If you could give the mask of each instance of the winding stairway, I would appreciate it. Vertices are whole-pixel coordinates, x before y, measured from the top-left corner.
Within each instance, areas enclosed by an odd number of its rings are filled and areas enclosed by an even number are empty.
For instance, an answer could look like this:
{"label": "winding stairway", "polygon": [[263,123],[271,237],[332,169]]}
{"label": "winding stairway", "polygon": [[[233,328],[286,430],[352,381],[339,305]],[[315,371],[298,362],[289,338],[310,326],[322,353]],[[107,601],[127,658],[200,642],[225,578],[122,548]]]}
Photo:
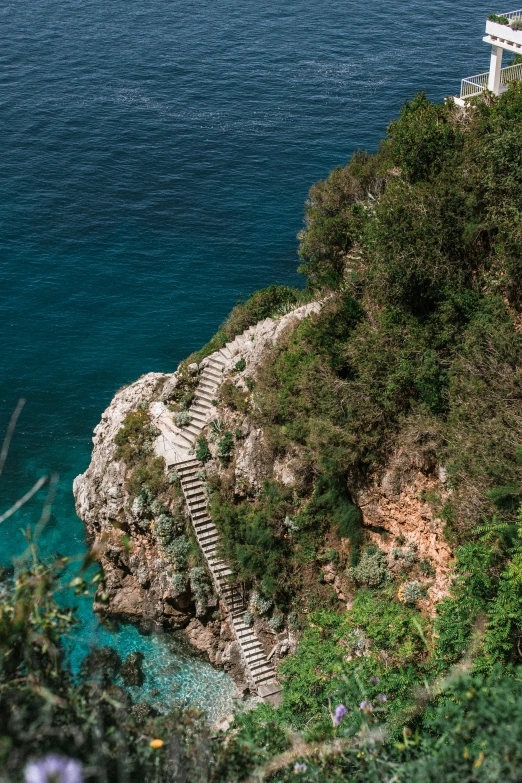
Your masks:
{"label": "winding stairway", "polygon": [[244,616],[247,609],[241,590],[230,584],[229,578],[232,574],[230,567],[218,554],[219,533],[208,512],[205,488],[198,473],[204,465],[192,456],[196,440],[206,426],[215,416],[216,410],[212,402],[223,377],[223,372],[229,367],[256,327],[252,327],[202,362],[203,368],[192,405],[189,410],[190,422],[182,428],[175,426],[166,412],[159,415],[156,421],[161,433],[159,451],[165,458],[167,470],[174,468],[179,477],[196,536],[211,573],[219,596],[229,615],[230,623],[240,647],[252,684],[262,698],[277,704],[280,690],[274,665],[267,656],[253,628],[245,622]]}

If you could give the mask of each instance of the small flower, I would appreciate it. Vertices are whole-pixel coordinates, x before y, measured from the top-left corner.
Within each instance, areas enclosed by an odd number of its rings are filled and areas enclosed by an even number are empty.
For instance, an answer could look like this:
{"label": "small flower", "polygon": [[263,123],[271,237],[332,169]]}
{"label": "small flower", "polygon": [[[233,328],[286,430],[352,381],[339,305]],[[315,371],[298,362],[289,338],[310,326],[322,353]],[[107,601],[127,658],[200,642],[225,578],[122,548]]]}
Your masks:
{"label": "small flower", "polygon": [[294,765],[294,773],[303,773],[307,771],[307,767],[306,763],[302,762],[296,762]]}
{"label": "small flower", "polygon": [[378,702],[385,703],[383,702],[387,702],[387,695],[385,694],[379,694],[376,698]]}
{"label": "small flower", "polygon": [[150,741],[150,747],[157,749],[163,747],[164,743],[164,741],[158,738],[157,738]]}
{"label": "small flower", "polygon": [[380,683],[380,679],[377,677],[374,676],[369,679],[369,683],[373,685],[377,685]]}
{"label": "small flower", "polygon": [[373,707],[370,701],[363,700],[360,705],[360,709],[366,712],[371,712],[373,711]]}
{"label": "small flower", "polygon": [[75,760],[53,754],[51,754],[41,759],[28,764],[25,769],[24,776],[25,783],[83,783],[84,778],[81,764]]}
{"label": "small flower", "polygon": [[347,708],[342,703],[335,708],[333,719],[333,724],[335,727],[339,726],[341,722],[345,716],[347,712]]}

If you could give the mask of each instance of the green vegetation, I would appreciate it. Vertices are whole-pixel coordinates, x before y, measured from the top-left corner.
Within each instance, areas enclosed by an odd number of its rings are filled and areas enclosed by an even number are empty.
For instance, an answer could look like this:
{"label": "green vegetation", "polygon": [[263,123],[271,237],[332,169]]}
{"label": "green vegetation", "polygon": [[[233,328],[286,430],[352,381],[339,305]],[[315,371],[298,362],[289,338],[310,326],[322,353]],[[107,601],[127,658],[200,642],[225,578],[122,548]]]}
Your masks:
{"label": "green vegetation", "polygon": [[[51,752],[74,758],[81,762],[89,780],[98,783],[139,777],[145,781],[171,781],[174,770],[181,765],[187,770],[187,782],[208,780],[209,758],[201,749],[207,740],[205,727],[196,711],[176,711],[161,715],[146,703],[133,703],[127,691],[112,681],[122,663],[112,648],[92,651],[84,661],[80,676],[74,676],[67,665],[63,644],[74,623],[74,612],[63,607],[61,579],[66,561],[60,560],[50,567],[35,563],[18,571],[14,579],[6,576],[0,581],[0,776],[5,783],[18,783],[22,778],[22,770],[29,761]],[[91,561],[89,556],[74,583],[81,582]],[[156,738],[164,738],[164,747],[155,750],[149,743]]]}
{"label": "green vegetation", "polygon": [[488,16],[488,21],[489,21],[495,22],[503,25],[507,25],[509,24],[509,20],[506,16],[502,15],[498,15],[493,13]]}

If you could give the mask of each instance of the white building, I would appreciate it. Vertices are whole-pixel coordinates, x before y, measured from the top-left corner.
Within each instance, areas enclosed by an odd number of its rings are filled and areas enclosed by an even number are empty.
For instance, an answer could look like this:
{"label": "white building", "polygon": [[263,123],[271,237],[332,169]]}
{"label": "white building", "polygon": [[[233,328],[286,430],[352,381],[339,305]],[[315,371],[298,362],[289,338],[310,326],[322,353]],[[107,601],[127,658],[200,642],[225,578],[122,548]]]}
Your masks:
{"label": "white building", "polygon": [[462,79],[460,95],[455,97],[455,101],[459,106],[464,106],[467,99],[474,97],[487,89],[496,95],[502,94],[508,88],[510,81],[522,79],[522,63],[502,68],[503,51],[506,51],[522,55],[522,9],[497,15],[497,21],[486,21],[486,34],[482,40],[492,46],[491,56],[490,71]]}

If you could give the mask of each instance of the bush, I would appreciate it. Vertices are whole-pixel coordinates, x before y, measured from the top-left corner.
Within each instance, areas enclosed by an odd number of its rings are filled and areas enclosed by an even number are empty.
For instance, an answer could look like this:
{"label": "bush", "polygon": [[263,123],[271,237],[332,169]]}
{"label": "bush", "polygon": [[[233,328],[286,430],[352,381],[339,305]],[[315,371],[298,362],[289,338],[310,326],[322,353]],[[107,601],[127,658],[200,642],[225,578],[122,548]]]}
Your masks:
{"label": "bush", "polygon": [[203,614],[207,609],[209,601],[213,594],[213,590],[211,580],[205,568],[201,567],[195,567],[190,570],[189,575],[191,589],[197,605],[197,615]]}
{"label": "bush", "polygon": [[496,22],[496,23],[504,25],[508,25],[509,24],[509,20],[506,16],[502,15],[498,15],[493,13],[488,16],[488,21]]}
{"label": "bush", "polygon": [[196,443],[195,455],[196,459],[204,463],[210,460],[212,456],[209,447],[206,437],[202,435],[197,438]]}
{"label": "bush", "polygon": [[414,605],[418,599],[422,597],[422,590],[418,580],[412,580],[402,585],[399,589],[398,594],[399,600],[406,604]]}
{"label": "bush", "polygon": [[348,569],[348,574],[350,578],[359,584],[371,587],[378,587],[390,581],[391,575],[388,568],[386,555],[375,546],[369,545],[365,549],[357,566]]}
{"label": "bush", "polygon": [[227,380],[222,383],[218,393],[218,399],[220,403],[234,410],[244,413],[248,410],[249,404],[249,395],[245,392],[234,385],[231,380]]}
{"label": "bush", "polygon": [[203,359],[219,349],[252,326],[269,317],[278,317],[284,309],[296,307],[309,301],[310,297],[309,293],[304,290],[287,286],[272,285],[267,288],[259,290],[251,294],[245,302],[238,303],[228,318],[210,342],[199,351],[194,353],[186,360],[185,365],[193,362],[200,363]]}
{"label": "bush", "polygon": [[269,625],[271,629],[277,633],[281,632],[284,627],[284,619],[283,615],[279,614],[273,614],[269,621]]}
{"label": "bush", "polygon": [[179,427],[183,427],[187,426],[190,422],[190,413],[186,410],[184,410],[175,414],[174,419],[175,424]]}
{"label": "bush", "polygon": [[[0,592],[0,648],[10,653],[0,658],[0,764],[4,783],[16,783],[22,780],[27,763],[52,754],[77,759],[92,783],[119,779],[124,768],[132,779],[151,780],[166,783],[176,775],[176,765],[183,764],[191,781],[207,781],[209,772],[207,749],[209,742],[207,729],[194,711],[172,711],[161,716],[146,703],[134,704],[127,690],[115,684],[114,679],[121,670],[121,659],[111,647],[93,650],[84,661],[78,674],[71,673],[63,644],[75,622],[74,611],[64,605],[63,561],[58,561],[49,567],[37,564],[28,570],[18,570],[16,581],[3,582]],[[159,753],[143,737],[165,737],[166,753]],[[60,606],[55,600],[56,590],[60,591]]]}
{"label": "bush", "polygon": [[147,410],[141,407],[139,410],[131,412],[124,418],[122,426],[116,435],[114,441],[117,447],[115,455],[116,459],[124,461],[129,466],[134,465],[143,458],[151,454],[152,450],[152,442],[159,432],[152,424]]}
{"label": "bush", "polygon": [[223,437],[217,444],[217,454],[221,461],[226,464],[230,461],[231,455],[234,448],[234,441],[232,433],[230,431],[226,431]]}

